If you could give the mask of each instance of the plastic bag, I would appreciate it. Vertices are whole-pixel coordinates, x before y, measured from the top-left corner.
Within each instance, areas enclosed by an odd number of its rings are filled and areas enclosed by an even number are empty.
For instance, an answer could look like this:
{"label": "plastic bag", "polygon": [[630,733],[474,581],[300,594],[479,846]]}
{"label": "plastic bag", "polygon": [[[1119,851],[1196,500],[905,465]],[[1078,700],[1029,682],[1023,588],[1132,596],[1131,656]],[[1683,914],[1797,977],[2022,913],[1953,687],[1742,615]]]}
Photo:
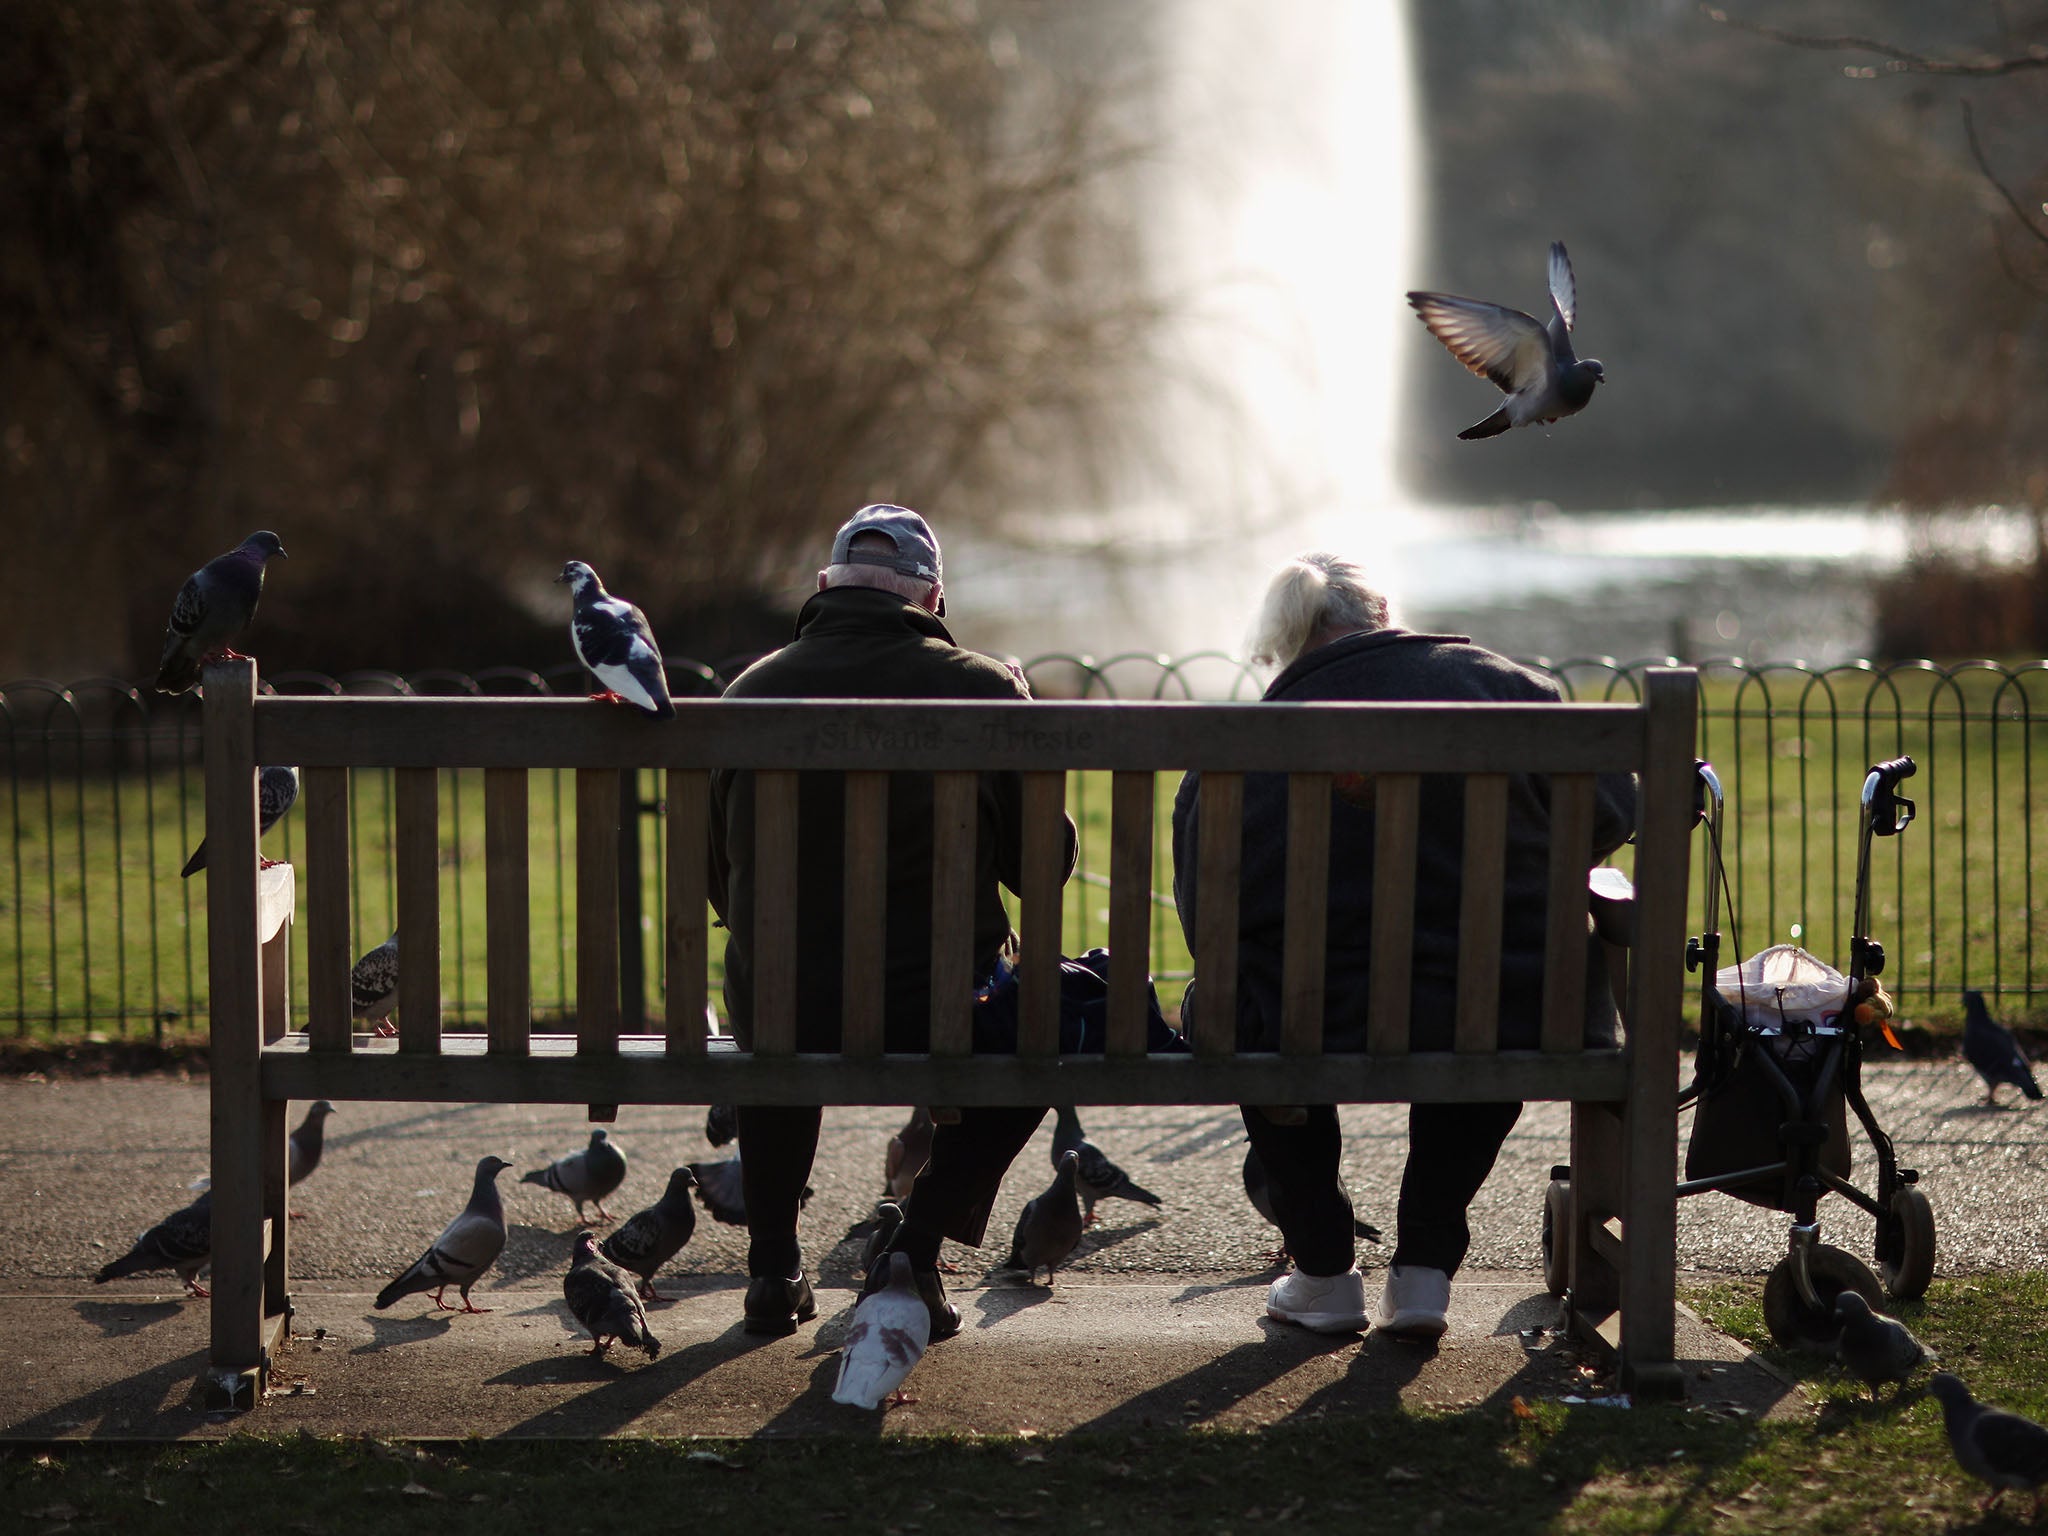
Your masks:
{"label": "plastic bag", "polygon": [[1761,1034],[1778,1034],[1788,1022],[1819,1031],[1839,1031],[1845,1027],[1842,1016],[1848,1005],[1849,977],[1796,945],[1784,944],[1764,949],[1739,964],[1721,969],[1715,976],[1715,989],[1725,1001],[1741,1011],[1745,1025]]}

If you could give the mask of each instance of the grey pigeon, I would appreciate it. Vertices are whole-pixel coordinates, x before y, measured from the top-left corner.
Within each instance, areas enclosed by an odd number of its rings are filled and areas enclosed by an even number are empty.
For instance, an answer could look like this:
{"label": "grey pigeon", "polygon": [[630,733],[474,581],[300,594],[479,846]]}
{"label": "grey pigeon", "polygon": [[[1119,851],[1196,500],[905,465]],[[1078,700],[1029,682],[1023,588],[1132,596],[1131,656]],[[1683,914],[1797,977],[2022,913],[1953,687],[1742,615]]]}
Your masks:
{"label": "grey pigeon", "polygon": [[2024,1417],[1976,1402],[1965,1384],[1950,1372],[1938,1372],[1930,1379],[1930,1389],[1942,1405],[1945,1427],[1958,1464],[1967,1472],[1992,1486],[1980,1508],[1987,1513],[2009,1488],[2034,1490],[2035,1500],[2031,1518],[2038,1520],[2042,1509],[2044,1483],[2048,1483],[2048,1429]]}
{"label": "grey pigeon", "polygon": [[333,1113],[335,1106],[323,1098],[310,1105],[301,1123],[288,1137],[288,1185],[297,1186],[319,1166],[324,1150],[324,1127],[327,1117]]}
{"label": "grey pigeon", "polygon": [[579,1222],[584,1220],[584,1203],[595,1203],[598,1221],[607,1223],[614,1220],[602,1205],[603,1198],[619,1188],[626,1174],[626,1159],[610,1142],[607,1131],[601,1127],[592,1130],[588,1145],[583,1151],[566,1155],[543,1168],[526,1172],[521,1179],[522,1184],[534,1184],[563,1193],[574,1201]]}
{"label": "grey pigeon", "polygon": [[1963,1054],[1987,1084],[1986,1105],[1996,1103],[1996,1088],[2006,1083],[2019,1088],[2028,1099],[2041,1100],[2043,1092],[2012,1032],[1991,1017],[1981,991],[1969,990],[1964,993],[1965,1015]]}
{"label": "grey pigeon", "polygon": [[639,1295],[646,1300],[660,1300],[652,1284],[655,1273],[681,1250],[694,1232],[696,1217],[690,1193],[696,1178],[688,1167],[674,1169],[662,1198],[654,1205],[631,1216],[598,1246],[603,1256],[639,1278]]}
{"label": "grey pigeon", "polygon": [[[707,1211],[718,1223],[740,1226],[748,1225],[740,1156],[714,1162],[698,1162],[687,1165],[697,1182],[697,1196]],[[800,1203],[807,1203],[816,1191],[808,1183],[801,1192]]]}
{"label": "grey pigeon", "polygon": [[210,1190],[139,1235],[129,1252],[106,1265],[92,1277],[95,1285],[134,1274],[163,1269],[174,1270],[194,1298],[206,1298],[211,1294],[195,1277],[210,1261],[211,1237]]}
{"label": "grey pigeon", "polygon": [[891,1138],[885,1151],[885,1194],[898,1201],[908,1199],[917,1177],[929,1160],[935,1131],[935,1123],[927,1107],[920,1106],[913,1109],[905,1126]]}
{"label": "grey pigeon", "polygon": [[[294,807],[300,791],[300,776],[296,766],[265,766],[260,771],[258,780],[259,840]],[[181,877],[189,878],[207,866],[207,841],[203,837],[181,870]],[[268,867],[273,861],[261,858],[259,852],[259,867]]]}
{"label": "grey pigeon", "polygon": [[667,719],[675,716],[661,656],[646,616],[638,607],[608,593],[593,569],[582,561],[567,562],[556,581],[572,588],[571,639],[578,659],[606,690],[594,697],[633,704],[654,718]]}
{"label": "grey pigeon", "polygon": [[908,1255],[892,1253],[888,1283],[860,1299],[841,1349],[840,1365],[832,1400],[861,1408],[878,1408],[886,1400],[907,1401],[898,1388],[921,1358],[930,1341],[931,1312],[916,1288]]}
{"label": "grey pigeon", "polygon": [[1077,1184],[1084,1206],[1084,1226],[1096,1222],[1094,1208],[1098,1200],[1120,1198],[1155,1207],[1162,1203],[1160,1197],[1139,1185],[1096,1145],[1087,1139],[1074,1108],[1068,1106],[1056,1108],[1056,1125],[1052,1143],[1052,1157],[1055,1168],[1066,1151],[1073,1150],[1078,1156]]}
{"label": "grey pigeon", "polygon": [[1563,242],[1550,247],[1549,282],[1552,307],[1547,325],[1526,313],[1493,303],[1435,292],[1409,292],[1407,298],[1431,333],[1467,368],[1495,384],[1507,396],[1489,417],[1457,434],[1462,439],[1487,438],[1519,426],[1551,423],[1582,410],[1605,377],[1600,361],[1576,358],[1570,337],[1576,318],[1576,282]]}
{"label": "grey pigeon", "polygon": [[902,1225],[903,1217],[902,1207],[894,1201],[886,1200],[878,1203],[873,1219],[873,1226],[864,1244],[861,1262],[862,1275],[870,1274],[883,1253],[888,1251]]}
{"label": "grey pigeon", "polygon": [[387,1035],[394,1032],[389,1021],[397,1003],[398,981],[398,937],[395,930],[387,940],[363,954],[350,969],[352,1017],[371,1024],[376,1034]]}
{"label": "grey pigeon", "polygon": [[713,1104],[706,1109],[705,1139],[713,1148],[725,1146],[734,1140],[738,1132],[738,1107],[732,1104]]}
{"label": "grey pigeon", "polygon": [[[431,1290],[436,1309],[480,1313],[492,1310],[473,1305],[469,1291],[502,1253],[507,1234],[503,1207],[496,1185],[497,1176],[512,1164],[491,1154],[477,1163],[470,1201],[408,1269],[384,1287],[373,1303],[377,1310],[387,1309],[402,1297]],[[462,1302],[460,1309],[444,1303],[443,1290],[451,1284],[458,1286]]]}
{"label": "grey pigeon", "polygon": [[225,644],[252,620],[263,585],[267,560],[287,557],[276,534],[258,530],[232,550],[208,562],[188,578],[174,600],[155,689],[166,694],[183,694],[199,684],[203,662],[237,656]]}
{"label": "grey pigeon", "polygon": [[1084,1227],[1077,1189],[1079,1154],[1070,1150],[1061,1156],[1053,1182],[1045,1191],[1028,1202],[1018,1218],[1006,1267],[1024,1270],[1033,1282],[1040,1267],[1047,1271],[1047,1287],[1052,1286],[1055,1268],[1069,1258],[1079,1243]]}
{"label": "grey pigeon", "polygon": [[598,1253],[595,1235],[586,1230],[576,1234],[571,1261],[563,1283],[563,1293],[572,1314],[593,1337],[592,1356],[604,1355],[614,1340],[642,1350],[651,1361],[659,1355],[661,1345],[648,1328],[647,1319],[632,1278],[625,1270]]}
{"label": "grey pigeon", "polygon": [[1870,1387],[1874,1399],[1879,1385],[1886,1382],[1902,1385],[1918,1366],[1936,1358],[1903,1324],[1885,1315],[1873,1312],[1864,1296],[1854,1290],[1842,1290],[1835,1299],[1834,1312],[1841,1326],[1838,1344],[1839,1355],[1846,1368]]}
{"label": "grey pigeon", "polygon": [[[1271,1225],[1279,1225],[1271,1197],[1269,1176],[1254,1147],[1247,1146],[1242,1171],[1243,1186],[1248,1199],[1256,1211]],[[1375,1243],[1382,1242],[1382,1233],[1377,1227],[1353,1217],[1354,1236]],[[1275,1265],[1285,1263],[1290,1256],[1284,1238],[1273,1255]]]}

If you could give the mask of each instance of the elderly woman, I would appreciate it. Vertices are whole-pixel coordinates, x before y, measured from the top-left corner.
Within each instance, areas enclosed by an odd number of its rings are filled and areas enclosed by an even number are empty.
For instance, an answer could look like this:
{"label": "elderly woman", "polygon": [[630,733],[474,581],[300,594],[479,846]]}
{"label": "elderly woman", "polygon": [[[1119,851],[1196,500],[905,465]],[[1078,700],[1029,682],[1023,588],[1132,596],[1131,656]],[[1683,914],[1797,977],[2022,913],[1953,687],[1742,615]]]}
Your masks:
{"label": "elderly woman", "polygon": [[[1362,1276],[1355,1263],[1353,1210],[1340,1175],[1341,1140],[1334,1105],[1311,1106],[1305,1124],[1282,1125],[1249,1105],[1242,1112],[1252,1145],[1267,1173],[1275,1216],[1297,1267],[1270,1288],[1268,1316],[1321,1332],[1386,1331],[1435,1338],[1445,1330],[1451,1283],[1470,1243],[1466,1212],[1521,1111],[1520,1103],[1411,1105],[1409,1154],[1399,1198],[1396,1247],[1377,1309],[1368,1315]],[[1553,683],[1461,637],[1416,634],[1390,624],[1386,598],[1366,585],[1358,566],[1337,554],[1312,553],[1288,561],[1272,580],[1254,626],[1252,655],[1279,672],[1263,695],[1268,701],[1557,701]],[[1236,1035],[1242,1048],[1277,1049],[1280,1033],[1287,792],[1283,775],[1255,774],[1245,776]],[[1423,782],[1418,834],[1411,1043],[1416,1050],[1450,1049],[1457,984],[1463,792],[1456,776],[1434,776]],[[1333,788],[1326,985],[1326,1044],[1333,1049],[1363,1049],[1368,1006],[1374,833],[1373,786],[1368,776],[1339,776]],[[1549,836],[1548,787],[1541,775],[1517,775],[1510,788],[1499,1027],[1503,1047],[1534,1047],[1540,1027]],[[1189,773],[1178,790],[1173,823],[1176,904],[1191,947],[1194,941],[1200,774]],[[1623,843],[1633,830],[1635,793],[1628,775],[1606,775],[1598,782],[1595,843],[1599,859]],[[1611,1044],[1618,1021],[1605,983],[1588,987],[1588,1039]],[[1200,1016],[1198,977],[1183,1012],[1189,1031],[1226,1026]]]}

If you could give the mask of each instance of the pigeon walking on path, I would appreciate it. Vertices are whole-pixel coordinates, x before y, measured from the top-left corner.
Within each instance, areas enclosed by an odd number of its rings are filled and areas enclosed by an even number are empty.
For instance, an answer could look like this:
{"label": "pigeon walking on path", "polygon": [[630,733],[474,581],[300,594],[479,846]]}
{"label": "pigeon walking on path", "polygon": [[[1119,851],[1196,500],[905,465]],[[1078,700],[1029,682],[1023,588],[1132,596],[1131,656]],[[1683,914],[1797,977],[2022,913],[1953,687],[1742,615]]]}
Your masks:
{"label": "pigeon walking on path", "polygon": [[2011,1030],[1991,1018],[1982,991],[1970,990],[1964,993],[1965,1016],[1963,1054],[1987,1085],[1986,1105],[1995,1104],[1997,1087],[2008,1084],[2020,1089],[2027,1099],[2040,1100],[2044,1094]]}
{"label": "pigeon walking on path", "polygon": [[714,1148],[726,1146],[736,1138],[738,1131],[738,1107],[732,1104],[712,1104],[707,1109],[704,1135],[707,1141]]}
{"label": "pigeon walking on path", "polygon": [[[295,806],[300,790],[300,775],[296,766],[280,766],[261,767],[258,780],[259,840]],[[203,837],[180,872],[184,879],[207,867],[207,841]],[[275,861],[260,857],[258,867],[267,868]]]}
{"label": "pigeon walking on path", "polygon": [[[1272,1201],[1268,1174],[1254,1147],[1247,1146],[1242,1171],[1243,1186],[1248,1199],[1256,1211],[1269,1223],[1278,1228],[1279,1223]],[[1383,1241],[1380,1229],[1353,1216],[1354,1236],[1375,1243]],[[1290,1256],[1284,1238],[1272,1256],[1275,1266],[1285,1264]]]}
{"label": "pigeon walking on path", "polygon": [[1028,1280],[1035,1281],[1038,1268],[1046,1269],[1048,1287],[1052,1286],[1055,1268],[1070,1257],[1079,1243],[1084,1227],[1077,1189],[1079,1154],[1071,1150],[1061,1155],[1052,1185],[1025,1205],[1014,1230],[1012,1248],[1005,1267],[1026,1270]]}
{"label": "pigeon walking on path", "polygon": [[155,689],[166,694],[183,694],[199,684],[203,662],[237,657],[225,644],[252,620],[261,592],[268,559],[287,557],[276,533],[256,531],[234,549],[213,559],[189,576],[174,600]]}
{"label": "pigeon walking on path", "polygon": [[1905,1326],[1894,1319],[1872,1311],[1865,1297],[1852,1289],[1844,1289],[1835,1300],[1834,1310],[1841,1327],[1837,1350],[1845,1367],[1869,1386],[1874,1400],[1880,1383],[1890,1382],[1901,1388],[1917,1367],[1936,1358]]}
{"label": "pigeon walking on path", "polygon": [[907,1122],[889,1141],[885,1150],[885,1194],[899,1202],[909,1198],[915,1179],[929,1161],[936,1126],[928,1108],[920,1106],[913,1109]]}
{"label": "pigeon walking on path", "polygon": [[1161,1206],[1161,1198],[1139,1185],[1095,1144],[1088,1140],[1073,1106],[1056,1108],[1056,1124],[1052,1144],[1052,1159],[1056,1171],[1063,1155],[1070,1150],[1077,1154],[1077,1186],[1084,1205],[1083,1225],[1093,1224],[1097,1219],[1094,1208],[1098,1201],[1113,1198],[1125,1199],[1153,1207]]}
{"label": "pigeon walking on path", "polygon": [[659,1355],[661,1345],[648,1328],[646,1316],[631,1277],[622,1268],[599,1254],[594,1234],[586,1230],[576,1234],[571,1261],[563,1283],[563,1294],[572,1314],[594,1339],[590,1355],[603,1356],[614,1340],[643,1351],[651,1361]]}
{"label": "pigeon walking on path", "polygon": [[[431,1290],[436,1309],[480,1314],[492,1310],[472,1304],[469,1291],[501,1254],[507,1235],[503,1206],[496,1185],[497,1176],[512,1164],[491,1154],[477,1163],[470,1201],[408,1269],[384,1287],[373,1303],[377,1310],[387,1309],[402,1297]],[[444,1302],[443,1291],[450,1284],[458,1286],[462,1304],[459,1309]]]}
{"label": "pigeon walking on path", "polygon": [[[741,1159],[736,1155],[729,1159],[712,1162],[699,1162],[686,1165],[696,1180],[697,1196],[713,1219],[721,1224],[747,1226],[747,1217]],[[808,1202],[816,1191],[808,1183],[800,1193],[800,1204]]]}
{"label": "pigeon walking on path", "polygon": [[2042,1509],[2044,1484],[2048,1484],[2048,1429],[2024,1417],[1976,1402],[1965,1384],[1952,1373],[1938,1372],[1930,1379],[1930,1389],[1942,1405],[1945,1428],[1957,1462],[1967,1472],[1992,1486],[1979,1509],[1988,1513],[2008,1488],[2034,1491],[2032,1518],[2038,1520]]}
{"label": "pigeon walking on path", "polygon": [[912,1401],[900,1391],[901,1384],[922,1357],[930,1341],[931,1317],[929,1307],[916,1289],[910,1257],[900,1252],[891,1254],[889,1283],[863,1298],[856,1307],[842,1349],[833,1401],[868,1409],[882,1406],[885,1400],[899,1403]]}
{"label": "pigeon walking on path", "polygon": [[290,1133],[287,1144],[288,1186],[297,1186],[318,1167],[324,1153],[324,1128],[327,1117],[333,1113],[334,1106],[323,1098],[310,1105],[300,1125]]}
{"label": "pigeon walking on path", "polygon": [[1601,362],[1576,357],[1570,335],[1576,319],[1576,282],[1564,243],[1554,242],[1549,251],[1549,283],[1552,306],[1547,324],[1524,312],[1493,303],[1436,292],[1412,291],[1406,296],[1424,324],[1458,361],[1502,390],[1506,397],[1489,417],[1457,434],[1462,439],[1488,438],[1524,425],[1551,423],[1582,410],[1605,377]]}
{"label": "pigeon walking on path", "polygon": [[390,1020],[397,1003],[398,981],[398,937],[395,930],[387,940],[362,955],[350,970],[352,1017],[370,1024],[377,1035],[388,1036],[396,1032]]}
{"label": "pigeon walking on path", "polygon": [[592,697],[612,702],[629,702],[656,719],[671,719],[675,712],[669,693],[661,655],[645,615],[638,607],[608,593],[592,568],[579,560],[566,563],[556,581],[572,587],[573,599],[570,633],[577,658],[598,680],[604,691]]}
{"label": "pigeon walking on path", "polygon": [[210,1190],[139,1235],[129,1252],[104,1266],[92,1277],[95,1285],[126,1276],[156,1270],[174,1270],[192,1297],[205,1299],[211,1294],[196,1278],[210,1261],[211,1237]]}
{"label": "pigeon walking on path", "polygon": [[619,1188],[625,1176],[627,1164],[624,1156],[610,1143],[607,1131],[601,1127],[592,1130],[588,1146],[582,1151],[563,1156],[543,1168],[523,1173],[520,1183],[537,1185],[563,1193],[574,1201],[579,1222],[584,1220],[584,1205],[587,1200],[595,1204],[598,1222],[609,1223],[614,1219],[603,1207],[603,1199]]}
{"label": "pigeon walking on path", "polygon": [[688,1166],[675,1169],[660,1201],[627,1219],[598,1246],[602,1256],[638,1277],[640,1297],[644,1300],[661,1300],[652,1283],[655,1273],[681,1250],[693,1233],[697,1216],[689,1193],[696,1181]]}

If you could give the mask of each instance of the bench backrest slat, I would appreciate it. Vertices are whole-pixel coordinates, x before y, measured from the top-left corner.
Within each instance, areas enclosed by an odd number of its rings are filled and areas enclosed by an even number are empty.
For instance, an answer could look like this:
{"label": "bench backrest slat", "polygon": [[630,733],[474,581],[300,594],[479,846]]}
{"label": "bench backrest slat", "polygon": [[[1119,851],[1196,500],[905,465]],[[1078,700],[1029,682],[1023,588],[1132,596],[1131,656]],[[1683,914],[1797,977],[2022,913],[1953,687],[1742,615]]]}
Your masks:
{"label": "bench backrest slat", "polygon": [[971,1053],[972,962],[973,878],[977,832],[978,779],[974,773],[954,771],[934,776],[934,843],[930,1041],[934,1055],[963,1056]]}
{"label": "bench backrest slat", "polygon": [[578,1050],[598,1054],[616,1054],[620,1023],[618,930],[618,830],[620,811],[620,774],[616,769],[586,768],[576,771],[577,1013]]}
{"label": "bench backrest slat", "polygon": [[755,775],[754,964],[754,1008],[752,1049],[759,1055],[780,1056],[794,1051],[796,974],[798,962],[797,891],[799,776],[795,771],[777,769]]}
{"label": "bench backrest slat", "polygon": [[1135,1057],[1147,1049],[1145,986],[1151,970],[1150,939],[1157,777],[1154,773],[1125,770],[1112,774],[1108,947],[1113,959],[1110,976],[1106,1055]]}
{"label": "bench backrest slat", "polygon": [[1328,926],[1327,901],[1332,776],[1320,772],[1291,775],[1288,786],[1288,841],[1283,958],[1281,1051],[1291,1055],[1315,1054],[1322,1048],[1324,1026],[1325,964]]}
{"label": "bench backrest slat", "polygon": [[1541,1048],[1549,1052],[1569,1052],[1582,1048],[1587,980],[1587,870],[1594,832],[1596,782],[1591,774],[1555,775],[1550,784],[1550,854],[1546,912],[1545,979]]}
{"label": "bench backrest slat", "polygon": [[1242,854],[1242,775],[1231,772],[1204,771],[1202,778],[1197,855],[1199,880],[1193,960],[1197,979],[1192,1048],[1202,1056],[1228,1055],[1236,1050],[1236,1036],[1240,882]]}
{"label": "bench backrest slat", "polygon": [[1019,1054],[1045,1056],[1058,1054],[1061,998],[1060,969],[1065,863],[1065,774],[1038,770],[1023,775],[1022,880],[1018,928],[1022,944],[1019,980]]}
{"label": "bench backrest slat", "polygon": [[431,767],[401,767],[394,770],[391,794],[394,804],[395,868],[399,937],[399,1039],[401,1052],[434,1053],[440,1049],[439,804],[438,770]]}
{"label": "bench backrest slat", "polygon": [[1414,882],[1419,836],[1420,777],[1412,773],[1382,773],[1372,781],[1375,819],[1374,914],[1369,955],[1368,1049],[1373,1055],[1402,1056],[1409,1050],[1414,920]]}
{"label": "bench backrest slat", "polygon": [[1507,777],[1497,774],[1472,774],[1465,781],[1458,978],[1453,1050],[1465,1054],[1489,1053],[1497,1049],[1506,835],[1508,824]]}
{"label": "bench backrest slat", "polygon": [[707,993],[708,930],[705,919],[708,900],[709,826],[709,775],[701,770],[674,769],[667,772],[665,795],[667,805],[665,986],[667,1049],[671,1055],[702,1056],[708,1048]]}
{"label": "bench backrest slat", "polygon": [[531,1022],[528,773],[523,768],[484,769],[487,1021],[489,1047],[493,1052],[521,1057],[529,1053]]}
{"label": "bench backrest slat", "polygon": [[883,1040],[887,886],[889,850],[887,836],[888,774],[863,769],[845,776],[845,811],[842,993],[844,998],[842,1048],[847,1056],[876,1056],[882,1053]]}
{"label": "bench backrest slat", "polygon": [[349,769],[313,767],[302,771],[303,818],[307,869],[307,1028],[310,1046],[317,1050],[348,1050],[352,1045],[351,954],[349,918],[350,870]]}

